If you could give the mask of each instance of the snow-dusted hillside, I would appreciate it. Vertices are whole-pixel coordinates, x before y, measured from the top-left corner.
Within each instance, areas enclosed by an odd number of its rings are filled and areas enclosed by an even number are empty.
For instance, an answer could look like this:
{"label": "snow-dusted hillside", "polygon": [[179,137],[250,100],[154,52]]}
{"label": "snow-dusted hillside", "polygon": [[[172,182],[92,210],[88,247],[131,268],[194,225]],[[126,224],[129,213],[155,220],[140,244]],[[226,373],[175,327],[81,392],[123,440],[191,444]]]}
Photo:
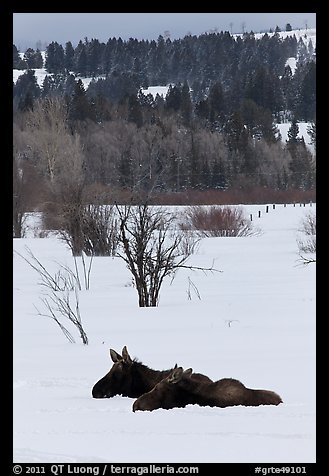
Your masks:
{"label": "snow-dusted hillside", "polygon": [[[304,43],[305,43],[306,47],[311,39],[314,49],[316,46],[316,30],[315,28],[313,29],[297,29],[290,31],[284,31],[278,32],[278,34],[282,39],[286,38],[290,36],[295,36],[298,42],[301,37]],[[265,33],[254,33],[255,38],[258,39],[262,37]],[[233,35],[234,37],[243,36],[242,32],[241,34],[235,34]],[[272,32],[274,33],[267,33],[268,36],[272,36],[276,33]]]}
{"label": "snow-dusted hillside", "polygon": [[[301,37],[307,47],[311,39],[314,49],[316,48],[316,29],[299,29],[297,30],[293,30],[289,32],[284,31],[279,33],[280,37],[284,38],[295,35],[298,42]],[[147,90],[142,90],[155,95],[158,91],[160,95],[165,95],[167,87],[152,86]],[[43,81],[46,74],[47,74],[46,70],[43,68],[41,69],[36,69],[35,73],[39,86],[42,86]],[[17,78],[27,70],[19,70],[13,69],[13,80],[16,84]],[[85,87],[87,88],[92,79],[90,76],[85,78],[80,78],[83,82]],[[255,38],[261,38],[265,33],[255,33]],[[45,62],[46,51],[41,51],[41,53]],[[243,34],[235,34],[234,37],[241,36]],[[294,66],[293,64],[293,60],[291,60],[291,65],[293,70]],[[266,33],[270,36],[274,35],[274,33]],[[21,52],[20,54],[22,58],[25,53]],[[152,89],[157,88],[157,90]]]}
{"label": "snow-dusted hillside", "polygon": [[[300,37],[308,48],[310,40],[315,51],[316,46],[316,28],[312,29],[303,29],[293,30],[289,32],[285,31],[282,31],[278,33],[280,37],[284,38],[295,35],[298,42]],[[146,89],[142,89],[143,94],[152,94],[154,98],[158,94],[164,97],[166,96],[169,86],[158,86],[154,85]],[[299,122],[298,124],[300,129],[299,137],[304,137],[305,143],[312,153],[314,153],[314,148],[312,144],[310,144],[310,138],[307,132],[307,128],[310,123]],[[39,86],[42,87],[45,76],[48,74],[45,68],[35,69],[35,75]],[[287,139],[287,133],[290,127],[290,122],[279,124],[278,125],[279,130],[282,137],[282,141],[284,144]],[[296,58],[291,57],[285,63],[290,65],[293,74],[296,68]],[[16,82],[20,75],[27,71],[25,70],[21,70],[13,69],[13,81]],[[79,76],[86,90],[93,78],[91,77],[81,77]],[[255,33],[255,38],[261,38],[265,33]],[[42,51],[44,62],[46,57],[46,52]],[[240,36],[243,34],[235,34],[234,37]],[[274,33],[266,33],[270,36],[274,35]],[[19,54],[23,57],[24,53]]]}

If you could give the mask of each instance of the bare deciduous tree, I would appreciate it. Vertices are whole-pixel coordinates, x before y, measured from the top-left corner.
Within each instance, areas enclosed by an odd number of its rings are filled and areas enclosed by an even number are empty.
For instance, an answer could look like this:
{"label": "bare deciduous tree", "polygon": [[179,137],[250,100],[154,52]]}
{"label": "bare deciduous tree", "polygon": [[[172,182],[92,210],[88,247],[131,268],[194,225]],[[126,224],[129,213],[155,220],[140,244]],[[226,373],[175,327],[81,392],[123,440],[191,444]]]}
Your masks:
{"label": "bare deciduous tree", "polygon": [[117,253],[125,262],[133,277],[138,294],[139,306],[144,307],[158,306],[160,291],[164,279],[168,276],[173,276],[179,268],[200,269],[204,271],[219,271],[212,268],[202,268],[185,265],[189,256],[188,251],[194,248],[190,246],[186,246],[184,233],[176,228],[174,216],[164,209],[150,206],[146,203],[133,206],[117,207],[119,218],[119,243],[122,249]]}
{"label": "bare deciduous tree", "polygon": [[13,166],[13,238],[21,238],[24,234],[23,228],[25,217],[25,213],[27,210],[27,206],[25,193],[24,186],[24,174],[23,170],[19,165],[18,159],[14,155]]}
{"label": "bare deciduous tree", "polygon": [[66,139],[68,135],[67,114],[67,109],[63,99],[54,97],[50,97],[46,99],[40,99],[36,101],[33,110],[28,114],[26,131],[29,139],[29,147],[39,156],[38,165],[49,178],[51,183],[54,181],[59,169],[64,163],[63,158],[66,154]]}

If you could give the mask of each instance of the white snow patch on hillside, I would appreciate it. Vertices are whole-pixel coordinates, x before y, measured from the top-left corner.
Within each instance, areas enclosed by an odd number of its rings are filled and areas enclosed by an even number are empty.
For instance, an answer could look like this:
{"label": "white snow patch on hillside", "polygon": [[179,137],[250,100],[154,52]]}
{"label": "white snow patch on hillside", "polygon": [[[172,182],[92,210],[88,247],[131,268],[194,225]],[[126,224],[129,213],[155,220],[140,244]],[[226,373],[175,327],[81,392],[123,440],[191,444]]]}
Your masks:
{"label": "white snow patch on hillside", "polygon": [[[311,143],[310,136],[307,131],[307,128],[312,124],[308,122],[298,122],[299,132],[298,137],[300,138],[304,138],[305,145],[307,146],[312,153],[313,155],[315,152],[314,145]],[[288,132],[291,126],[291,122],[286,122],[288,123],[275,124],[278,128],[282,138],[283,145],[286,145],[285,144],[288,139]]]}
{"label": "white snow patch on hillside", "polygon": [[151,86],[145,89],[142,89],[142,93],[145,95],[151,94],[153,97],[154,98],[155,98],[157,94],[158,94],[164,98],[165,98],[169,88],[169,84],[168,86]]}
{"label": "white snow patch on hillside", "polygon": [[297,65],[297,59],[294,57],[289,57],[286,62],[285,65],[286,66],[290,66],[292,74],[294,75]]}

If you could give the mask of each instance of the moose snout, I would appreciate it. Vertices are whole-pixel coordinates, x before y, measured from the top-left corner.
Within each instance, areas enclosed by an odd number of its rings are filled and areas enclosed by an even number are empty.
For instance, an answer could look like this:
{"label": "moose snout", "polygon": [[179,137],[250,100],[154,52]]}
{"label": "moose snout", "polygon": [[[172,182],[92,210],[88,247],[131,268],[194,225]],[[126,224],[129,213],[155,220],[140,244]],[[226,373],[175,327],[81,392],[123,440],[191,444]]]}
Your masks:
{"label": "moose snout", "polygon": [[140,410],[144,410],[144,408],[142,404],[137,399],[133,404],[132,411],[133,409],[133,412]]}

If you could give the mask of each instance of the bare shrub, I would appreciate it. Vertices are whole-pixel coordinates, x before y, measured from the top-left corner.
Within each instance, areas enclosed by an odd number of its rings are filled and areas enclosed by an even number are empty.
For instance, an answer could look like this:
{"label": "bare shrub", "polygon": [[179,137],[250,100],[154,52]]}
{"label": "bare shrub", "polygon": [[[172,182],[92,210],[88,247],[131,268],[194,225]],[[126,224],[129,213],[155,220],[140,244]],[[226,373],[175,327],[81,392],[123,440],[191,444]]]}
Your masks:
{"label": "bare shrub", "polygon": [[299,231],[305,234],[306,235],[316,235],[316,216],[315,212],[308,212],[304,217],[302,221],[300,226]]}
{"label": "bare shrub", "polygon": [[66,242],[72,251],[73,256],[77,256],[84,253],[88,256],[111,256],[115,255],[118,240],[117,223],[113,210],[113,206],[94,205],[92,204],[86,205],[80,204],[79,207],[68,204],[62,210],[62,217],[60,235],[62,239]]}
{"label": "bare shrub", "polygon": [[[44,297],[40,298],[45,308],[45,312],[41,312],[35,305],[38,315],[51,318],[60,328],[65,336],[70,342],[74,343],[75,339],[63,323],[63,319],[66,319],[74,325],[78,331],[83,344],[88,344],[88,338],[83,326],[81,318],[79,302],[79,290],[81,290],[81,285],[76,261],[75,260],[76,269],[76,273],[66,266],[60,265],[59,271],[52,275],[28,247],[27,249],[30,259],[17,252],[16,253],[28,263],[38,274],[41,279],[40,285],[44,288]],[[85,276],[86,284],[86,289],[89,289],[89,276]]]}
{"label": "bare shrub", "polygon": [[314,236],[311,237],[306,239],[297,239],[297,243],[298,247],[300,253],[316,253],[316,237]]}
{"label": "bare shrub", "polygon": [[83,224],[84,246],[84,252],[90,256],[111,256],[115,255],[118,240],[117,223],[112,206],[87,205],[84,210]]}
{"label": "bare shrub", "polygon": [[303,237],[297,237],[297,245],[300,253],[316,253],[316,216],[315,212],[308,212],[303,218],[301,222],[300,227],[298,231],[304,235]]}
{"label": "bare shrub", "polygon": [[208,206],[210,207],[200,206],[191,206],[186,209],[186,220],[182,227],[198,230],[201,235],[205,237],[235,237],[248,236],[254,234],[255,231],[250,220],[244,217],[242,207],[218,206]]}
{"label": "bare shrub", "polygon": [[[75,339],[61,321],[61,318],[66,317],[78,330],[81,339],[84,345],[88,344],[88,338],[82,324],[79,303],[79,296],[77,288],[74,288],[73,293],[67,290],[60,293],[57,293],[52,290],[47,296],[41,299],[48,312],[46,314],[39,311],[39,309],[35,306],[39,316],[49,317],[55,321],[70,342],[75,343]],[[74,301],[72,304],[72,295]]]}

